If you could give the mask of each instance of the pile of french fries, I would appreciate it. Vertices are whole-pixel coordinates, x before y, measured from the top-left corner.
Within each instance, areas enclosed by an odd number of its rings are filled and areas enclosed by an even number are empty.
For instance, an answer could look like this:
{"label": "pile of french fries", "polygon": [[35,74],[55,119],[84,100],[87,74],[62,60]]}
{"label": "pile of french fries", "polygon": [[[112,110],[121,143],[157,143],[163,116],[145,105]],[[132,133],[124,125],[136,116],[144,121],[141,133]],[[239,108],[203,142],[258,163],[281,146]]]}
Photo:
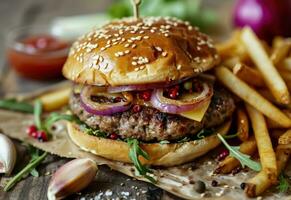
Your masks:
{"label": "pile of french fries", "polygon": [[[240,30],[235,30],[230,39],[225,42],[217,44],[217,49],[222,59],[221,65],[215,68],[215,75],[219,81],[240,99],[236,114],[236,122],[238,138],[241,140],[240,151],[251,156],[258,152],[260,163],[261,161],[262,169],[258,174],[246,181],[244,190],[247,196],[252,197],[260,195],[271,186],[278,184],[278,177],[285,167],[290,156],[291,150],[291,103],[290,99],[291,83],[291,38],[286,38],[276,37],[271,46],[260,40],[250,28],[247,27]],[[232,172],[235,168],[240,166],[240,162],[233,157],[229,156],[222,160],[214,172],[225,174]]]}

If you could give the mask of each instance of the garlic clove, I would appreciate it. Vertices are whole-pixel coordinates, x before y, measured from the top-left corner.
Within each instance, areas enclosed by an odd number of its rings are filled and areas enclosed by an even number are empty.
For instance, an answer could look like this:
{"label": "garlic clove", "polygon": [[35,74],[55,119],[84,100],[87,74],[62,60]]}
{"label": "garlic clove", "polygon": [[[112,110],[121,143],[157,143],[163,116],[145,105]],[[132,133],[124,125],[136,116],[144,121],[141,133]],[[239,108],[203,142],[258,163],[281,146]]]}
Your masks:
{"label": "garlic clove", "polygon": [[94,178],[96,174],[98,169],[96,164],[93,160],[86,158],[80,159],[75,159],[67,163],[61,167],[55,172],[50,181],[48,188],[47,196],[49,200],[63,199],[67,196],[80,191],[86,187]]}
{"label": "garlic clove", "polygon": [[16,151],[14,144],[6,135],[0,133],[0,173],[4,173],[9,176],[15,166],[17,154]]}

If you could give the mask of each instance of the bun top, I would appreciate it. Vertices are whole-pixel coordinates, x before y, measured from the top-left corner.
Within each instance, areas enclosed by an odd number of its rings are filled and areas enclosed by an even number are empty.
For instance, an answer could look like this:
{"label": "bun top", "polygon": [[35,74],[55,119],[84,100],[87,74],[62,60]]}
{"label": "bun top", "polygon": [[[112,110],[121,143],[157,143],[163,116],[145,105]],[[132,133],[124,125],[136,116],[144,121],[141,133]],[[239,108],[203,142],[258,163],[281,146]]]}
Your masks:
{"label": "bun top", "polygon": [[79,38],[73,45],[70,51],[69,56],[63,68],[63,73],[65,77],[77,83],[84,84],[105,86],[108,85],[115,86],[122,85],[141,84],[167,82],[181,79],[197,75],[202,72],[211,68],[219,62],[219,57],[211,41],[208,36],[198,31],[198,28],[192,26],[187,22],[182,21],[175,18],[165,17],[147,17],[138,19],[129,18],[113,21],[99,29],[96,29]]}

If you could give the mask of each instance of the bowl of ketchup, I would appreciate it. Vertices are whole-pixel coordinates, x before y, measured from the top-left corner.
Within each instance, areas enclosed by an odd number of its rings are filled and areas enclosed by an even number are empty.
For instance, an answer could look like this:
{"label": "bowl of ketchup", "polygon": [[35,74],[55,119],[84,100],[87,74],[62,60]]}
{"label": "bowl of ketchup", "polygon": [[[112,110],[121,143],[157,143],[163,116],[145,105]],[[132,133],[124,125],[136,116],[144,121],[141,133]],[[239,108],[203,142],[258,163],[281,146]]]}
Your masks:
{"label": "bowl of ketchup", "polygon": [[7,37],[7,47],[6,52],[8,61],[17,73],[22,76],[28,78],[40,80],[47,80],[54,79],[62,77],[62,67],[65,62],[67,58],[70,46],[70,42],[56,36],[50,33],[49,27],[44,26],[40,25],[41,26],[30,26],[14,28],[9,31]]}

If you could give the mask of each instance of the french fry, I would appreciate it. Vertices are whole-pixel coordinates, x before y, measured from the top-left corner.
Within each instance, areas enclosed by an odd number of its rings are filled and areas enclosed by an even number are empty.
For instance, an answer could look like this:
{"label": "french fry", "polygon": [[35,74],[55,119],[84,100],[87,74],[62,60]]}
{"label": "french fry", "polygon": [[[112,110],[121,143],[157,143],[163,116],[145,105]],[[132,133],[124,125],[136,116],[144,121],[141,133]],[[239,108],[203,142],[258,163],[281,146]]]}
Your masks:
{"label": "french fry", "polygon": [[281,63],[277,65],[279,69],[285,70],[290,72],[291,70],[291,57],[286,57],[288,58],[283,59]]}
{"label": "french fry", "polygon": [[286,131],[282,136],[281,135],[278,141],[278,143],[283,145],[290,144],[291,144],[291,130]]}
{"label": "french fry", "polygon": [[238,108],[237,111],[237,130],[238,138],[242,141],[247,141],[249,137],[249,124],[246,112],[245,111],[243,108]]}
{"label": "french fry", "polygon": [[69,97],[71,90],[72,89],[67,87],[65,88],[64,88],[54,91],[41,95],[39,98],[43,105],[44,110],[47,111],[51,111],[56,110],[60,108],[68,103]]}
{"label": "french fry", "polygon": [[[220,174],[225,174],[229,173],[234,169],[240,165],[240,163],[236,158],[229,156],[227,156],[223,161],[219,163],[217,168],[215,169],[215,173]],[[254,137],[250,137],[249,139],[240,144],[240,152],[241,152],[248,155],[253,155],[255,152],[257,148],[255,139]]]}
{"label": "french fry", "polygon": [[[246,182],[245,192],[248,197],[255,197],[261,194],[271,186],[275,183],[270,181],[268,174],[264,171],[263,170],[260,172],[255,176]],[[282,145],[278,145],[276,149],[276,154],[277,162],[276,160],[277,168],[277,174],[280,174],[283,169],[285,168],[288,161],[290,157],[291,152],[291,148],[290,147],[286,147]]]}
{"label": "french fry", "polygon": [[[267,121],[267,125],[269,129],[282,128],[282,126],[276,122],[268,118],[265,120]],[[291,118],[291,111],[287,109],[285,109],[281,111],[283,112],[283,113],[290,118]]]}
{"label": "french fry", "polygon": [[272,46],[274,49],[279,47],[280,46],[281,46],[284,41],[284,38],[280,36],[276,36],[273,40],[272,42]]}
{"label": "french fry", "polygon": [[241,31],[239,30],[235,30],[232,34],[230,38],[226,41],[219,43],[215,45],[218,53],[222,59],[228,57],[233,54],[233,51],[236,47],[240,37]]}
{"label": "french fry", "polygon": [[[268,175],[265,171],[261,171],[255,176],[246,182],[245,192],[248,197],[255,197],[261,194],[274,184],[269,179]],[[277,173],[280,174],[281,172],[285,167],[289,159],[290,155],[290,150],[284,150],[278,149],[276,152],[277,162],[277,166],[278,170]]]}
{"label": "french fry", "polygon": [[286,128],[291,127],[291,119],[288,117],[276,107],[263,97],[256,91],[238,78],[228,69],[225,67],[220,66],[215,68],[215,73],[217,78],[231,91],[245,101],[254,107],[261,112],[266,116],[274,121],[276,121],[281,126]]}
{"label": "french fry", "polygon": [[271,140],[267,127],[263,114],[250,105],[246,104],[246,108],[250,118],[254,133],[257,145],[261,163],[262,165],[262,171],[265,171],[271,181],[275,183],[277,179],[277,172],[276,159],[274,149],[273,149]]}
{"label": "french fry", "polygon": [[251,85],[255,87],[264,87],[265,85],[264,80],[261,74],[257,70],[247,66],[246,65],[241,63],[237,63],[234,67],[233,69],[233,73],[242,80]]}
{"label": "french fry", "polygon": [[234,66],[239,63],[241,63],[240,58],[237,56],[233,57],[231,57],[226,59],[222,62],[222,66],[223,65],[227,67],[232,70],[233,70]]}
{"label": "french fry", "polygon": [[288,56],[288,52],[289,52],[291,46],[291,42],[288,40],[287,40],[283,42],[278,47],[274,48],[270,58],[274,65],[276,65],[286,57]]}
{"label": "french fry", "polygon": [[285,83],[277,70],[274,66],[272,62],[263,48],[259,40],[253,31],[248,27],[244,28],[241,35],[241,39],[246,48],[248,52],[248,53],[254,62],[261,73],[264,79],[267,86],[278,102],[282,103],[283,104],[287,104],[290,102],[290,98],[288,89]]}

